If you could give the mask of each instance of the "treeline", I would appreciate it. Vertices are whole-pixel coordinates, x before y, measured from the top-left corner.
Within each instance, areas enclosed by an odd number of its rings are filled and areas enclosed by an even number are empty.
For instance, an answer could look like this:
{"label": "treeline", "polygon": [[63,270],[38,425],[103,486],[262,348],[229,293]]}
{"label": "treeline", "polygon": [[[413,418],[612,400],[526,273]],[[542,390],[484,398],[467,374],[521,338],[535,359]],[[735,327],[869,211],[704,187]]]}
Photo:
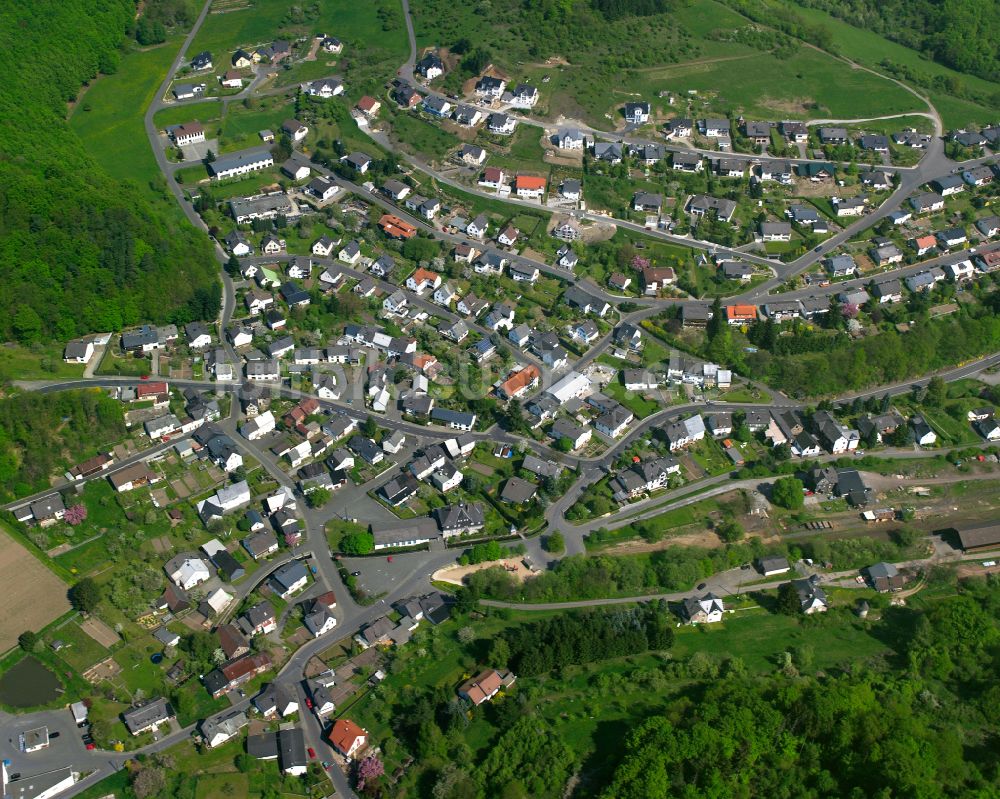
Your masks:
{"label": "treeline", "polygon": [[99,390],[57,392],[50,394],[28,393],[14,395],[0,400],[0,498],[6,501],[41,490],[50,485],[49,478],[58,467],[68,465],[96,454],[93,447],[117,441],[126,434],[121,404]]}
{"label": "treeline", "polygon": [[993,797],[1000,789],[1000,771],[994,749],[983,742],[997,739],[1000,683],[995,665],[998,656],[1000,593],[992,582],[963,586],[960,595],[939,601],[925,614],[907,609],[888,609],[878,631],[897,654],[873,663],[851,661],[849,671],[803,674],[807,669],[787,660],[775,673],[748,678],[736,667],[717,679],[702,680],[693,693],[672,700],[628,734],[621,759],[602,799],[659,799],[700,796],[830,797]]}
{"label": "treeline", "polygon": [[669,12],[686,3],[681,0],[591,0],[593,7],[607,19],[614,20],[626,17],[645,16]]}
{"label": "treeline", "polygon": [[762,25],[776,29],[788,35],[829,51],[834,49],[833,37],[829,29],[824,26],[810,23],[794,10],[775,3],[764,3],[759,0],[721,0],[726,4],[744,16]]}
{"label": "treeline", "polygon": [[498,600],[538,602],[579,600],[638,595],[689,589],[703,578],[749,561],[763,553],[763,546],[756,537],[744,544],[736,544],[710,550],[699,548],[673,547],[647,554],[615,556],[572,556],[561,559],[554,568],[522,583],[515,580],[499,566],[471,574],[467,579],[470,588],[483,596]]}
{"label": "treeline", "polygon": [[957,70],[994,81],[1000,79],[1000,3],[996,0],[795,0],[802,6],[820,9],[859,28],[871,31],[924,54],[936,61]]}
{"label": "treeline", "polygon": [[881,330],[878,334],[844,344],[841,336],[830,337],[831,345],[823,351],[776,357],[764,350],[747,355],[743,369],[783,392],[800,397],[825,395],[877,385],[897,382],[983,356],[1000,348],[1000,318],[988,313],[976,316],[965,310],[946,318],[921,321],[904,333],[893,328]]}
{"label": "treeline", "polygon": [[665,603],[632,608],[577,614],[564,614],[535,623],[514,627],[503,633],[511,652],[508,663],[515,674],[526,677],[544,674],[556,668],[571,665],[578,665],[650,651],[669,649],[673,642],[672,618]]}
{"label": "treeline", "polygon": [[[934,318],[929,315],[930,296],[914,295],[907,308],[915,323],[902,331],[887,319],[881,322],[877,333],[858,339],[841,332],[809,330],[805,324],[795,323],[779,326],[781,331],[795,331],[793,336],[779,336],[779,327],[767,321],[752,324],[745,339],[724,322],[719,300],[714,303],[715,314],[707,327],[704,345],[692,348],[674,335],[681,327],[675,311],[644,325],[667,341],[760,380],[792,396],[800,398],[821,396],[901,381],[984,356],[1000,348],[1000,291],[975,288],[982,305],[966,305],[947,317]],[[843,327],[845,320],[838,307],[829,313],[823,324]],[[742,343],[748,340],[760,349],[748,353]],[[888,312],[875,308],[873,316]]]}
{"label": "treeline", "polygon": [[193,0],[146,0],[142,4],[142,12],[135,25],[134,36],[140,45],[149,45],[165,42],[168,29],[177,26],[187,26],[193,24],[197,16],[197,7]]}
{"label": "treeline", "polygon": [[55,338],[63,340],[89,332],[114,330],[137,322],[182,322],[202,317],[208,304],[203,296],[195,297],[199,289],[218,294],[216,267],[208,240],[172,209],[164,213],[154,208],[136,186],[113,180],[94,162],[65,122],[66,104],[76,98],[82,84],[117,68],[120,43],[134,24],[135,3],[130,0],[108,0],[99,4],[80,0],[42,0],[28,4],[5,3],[0,9],[0,29],[17,32],[17,45],[0,49],[4,86],[0,101],[0,259],[5,265],[5,278],[0,288],[0,339],[28,343]]}

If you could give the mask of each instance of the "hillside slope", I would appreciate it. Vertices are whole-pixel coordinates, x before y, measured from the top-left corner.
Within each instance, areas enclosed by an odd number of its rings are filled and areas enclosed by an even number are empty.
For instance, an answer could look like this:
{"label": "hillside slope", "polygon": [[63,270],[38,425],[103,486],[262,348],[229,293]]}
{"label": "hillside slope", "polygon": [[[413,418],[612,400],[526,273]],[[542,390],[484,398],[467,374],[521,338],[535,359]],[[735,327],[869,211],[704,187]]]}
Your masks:
{"label": "hillside slope", "polygon": [[114,180],[91,159],[65,121],[66,103],[76,97],[82,83],[117,67],[118,49],[135,14],[134,0],[37,0],[29,4],[0,0],[0,31],[5,31],[5,46],[0,49],[0,69],[6,82],[0,96],[0,257],[6,268],[0,287],[0,339],[27,343],[118,328],[141,321],[182,322],[214,312],[218,290],[215,265],[208,240],[177,215],[157,213],[135,186]]}

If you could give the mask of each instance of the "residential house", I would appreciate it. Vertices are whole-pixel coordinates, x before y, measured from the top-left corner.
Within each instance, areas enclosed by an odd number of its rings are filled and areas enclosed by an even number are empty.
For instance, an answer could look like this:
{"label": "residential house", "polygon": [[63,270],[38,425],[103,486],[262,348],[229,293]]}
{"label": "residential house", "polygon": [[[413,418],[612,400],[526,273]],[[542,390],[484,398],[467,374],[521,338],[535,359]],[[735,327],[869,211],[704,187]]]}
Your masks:
{"label": "residential house", "polygon": [[688,624],[711,623],[721,622],[725,609],[723,601],[710,592],[701,598],[695,597],[686,598],[681,605],[681,616]]}
{"label": "residential house", "polygon": [[428,52],[415,64],[415,71],[420,75],[427,80],[432,80],[444,74],[444,63],[436,53]]}
{"label": "residential house", "polygon": [[627,123],[637,125],[644,124],[649,121],[650,113],[650,104],[647,102],[626,102],[624,109],[624,115]]}
{"label": "residential house", "polygon": [[500,672],[495,669],[490,669],[480,673],[460,685],[457,691],[460,697],[468,701],[474,706],[478,706],[493,699],[503,688],[508,687],[514,683],[516,677],[509,671]]}
{"label": "residential house", "polygon": [[814,578],[793,580],[791,583],[797,595],[801,612],[807,615],[811,615],[815,613],[824,612],[828,609],[828,601],[824,590],[818,586]]}
{"label": "residential house", "polygon": [[515,191],[518,197],[529,199],[540,200],[544,194],[546,183],[545,178],[520,174],[515,177]]}
{"label": "residential house", "polygon": [[345,758],[351,760],[358,751],[363,750],[367,743],[367,731],[360,727],[352,721],[346,718],[340,718],[335,721],[328,735],[328,739],[333,748]]}
{"label": "residential house", "polygon": [[514,118],[502,113],[491,113],[487,119],[486,127],[489,132],[496,135],[510,135],[514,132],[516,125],[516,121]]}
{"label": "residential house", "polygon": [[484,75],[476,82],[474,90],[477,96],[492,99],[500,99],[506,89],[506,81],[489,75]]}
{"label": "residential house", "polygon": [[131,735],[136,736],[146,732],[153,732],[163,725],[168,724],[176,719],[173,709],[168,701],[162,698],[157,698],[148,701],[137,707],[132,707],[122,713],[122,720]]}

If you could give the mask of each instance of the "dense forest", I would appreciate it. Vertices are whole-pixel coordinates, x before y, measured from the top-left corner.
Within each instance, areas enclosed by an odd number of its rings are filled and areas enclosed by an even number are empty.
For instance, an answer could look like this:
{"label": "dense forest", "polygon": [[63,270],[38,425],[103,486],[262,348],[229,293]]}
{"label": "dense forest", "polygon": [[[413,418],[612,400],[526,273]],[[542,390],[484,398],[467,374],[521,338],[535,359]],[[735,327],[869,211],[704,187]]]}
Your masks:
{"label": "dense forest", "polygon": [[973,74],[989,80],[1000,80],[1000,0],[795,0],[802,6],[820,9],[853,25],[873,32],[923,53],[940,63],[962,72]]}
{"label": "dense forest", "polygon": [[[823,323],[829,329],[815,330],[807,323],[791,323],[781,326],[781,333],[774,323],[762,322],[749,327],[746,339],[725,323],[718,298],[714,305],[720,323],[709,322],[704,343],[694,348],[675,336],[682,327],[673,310],[646,327],[670,343],[694,350],[703,357],[724,364],[797,398],[818,397],[879,385],[895,383],[986,356],[1000,348],[1000,292],[990,280],[971,288],[981,304],[967,303],[948,316],[934,317],[929,314],[931,303],[952,294],[913,294],[906,305],[892,309],[870,308],[872,323],[863,337],[855,338],[844,331],[846,319],[840,307],[825,316]],[[913,320],[914,324],[897,327],[895,323]],[[953,287],[946,284],[942,292],[953,292]],[[748,352],[745,343],[757,345]]]}
{"label": "dense forest", "polygon": [[[416,796],[437,799],[584,799],[928,799],[944,797],[983,799],[1000,795],[1000,756],[997,751],[1000,641],[1000,582],[995,577],[959,582],[947,571],[933,571],[919,594],[895,608],[886,596],[870,597],[871,613],[861,620],[848,604],[814,616],[786,615],[770,595],[759,595],[760,610],[749,612],[742,623],[759,625],[759,639],[738,635],[739,620],[712,630],[674,632],[675,613],[662,601],[631,607],[566,611],[541,619],[513,618],[507,610],[477,607],[469,591],[458,592],[457,631],[423,630],[410,645],[389,655],[389,679],[371,694],[370,721],[387,722],[392,732],[379,740],[387,761],[409,763],[400,781],[383,779],[363,792],[368,797]],[[440,679],[448,662],[460,667],[466,677],[482,662],[514,671],[518,680],[503,696],[475,709],[455,696],[453,679]],[[475,624],[485,615],[488,627],[477,636]],[[857,653],[850,642],[864,643],[865,654]]]}
{"label": "dense forest", "polygon": [[6,46],[0,48],[0,68],[5,78],[0,97],[0,259],[5,265],[5,279],[0,286],[0,339],[27,343],[54,338],[63,340],[88,332],[113,330],[142,321],[186,321],[198,317],[206,304],[203,294],[189,307],[199,288],[217,293],[216,267],[208,240],[176,214],[157,212],[137,187],[113,180],[90,158],[65,121],[67,103],[77,97],[82,83],[118,69],[120,44],[134,25],[135,0],[40,0],[30,3],[1,0],[0,29],[7,33]]}
{"label": "dense forest", "polygon": [[968,584],[958,595],[940,601],[927,612],[889,611],[882,622],[898,655],[878,664],[853,663],[844,672],[808,675],[806,667],[789,662],[775,674],[749,679],[738,673],[702,683],[693,695],[671,701],[661,713],[643,721],[629,734],[624,755],[602,799],[668,799],[674,797],[772,797],[776,799],[808,799],[814,797],[995,797],[1000,783],[997,753],[997,716],[1000,595],[995,584]]}
{"label": "dense forest", "polygon": [[97,449],[121,439],[125,433],[122,405],[99,390],[57,392],[52,394],[28,393],[10,396],[0,400],[0,500],[6,501],[44,489],[49,484],[49,476],[60,466],[67,466],[96,454]]}
{"label": "dense forest", "polygon": [[592,0],[592,6],[608,19],[617,19],[629,16],[645,16],[668,12],[675,9],[683,0]]}

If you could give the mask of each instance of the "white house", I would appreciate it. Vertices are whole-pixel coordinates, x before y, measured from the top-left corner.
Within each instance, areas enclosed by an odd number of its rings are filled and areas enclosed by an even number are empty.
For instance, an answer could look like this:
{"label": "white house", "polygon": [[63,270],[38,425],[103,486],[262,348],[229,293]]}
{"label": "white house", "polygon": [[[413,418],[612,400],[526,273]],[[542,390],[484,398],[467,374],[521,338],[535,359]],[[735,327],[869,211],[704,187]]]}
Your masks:
{"label": "white house", "polygon": [[261,438],[274,430],[276,426],[276,421],[272,412],[269,410],[255,416],[247,421],[240,429],[241,434],[249,440],[255,440]]}
{"label": "white house", "polygon": [[211,578],[211,572],[208,566],[202,559],[189,555],[180,555],[170,560],[164,567],[169,578],[181,589],[186,591]]}
{"label": "white house", "polygon": [[682,606],[682,612],[687,622],[691,624],[704,623],[716,623],[722,621],[725,610],[723,601],[710,592],[701,598],[693,597],[685,599]]}

